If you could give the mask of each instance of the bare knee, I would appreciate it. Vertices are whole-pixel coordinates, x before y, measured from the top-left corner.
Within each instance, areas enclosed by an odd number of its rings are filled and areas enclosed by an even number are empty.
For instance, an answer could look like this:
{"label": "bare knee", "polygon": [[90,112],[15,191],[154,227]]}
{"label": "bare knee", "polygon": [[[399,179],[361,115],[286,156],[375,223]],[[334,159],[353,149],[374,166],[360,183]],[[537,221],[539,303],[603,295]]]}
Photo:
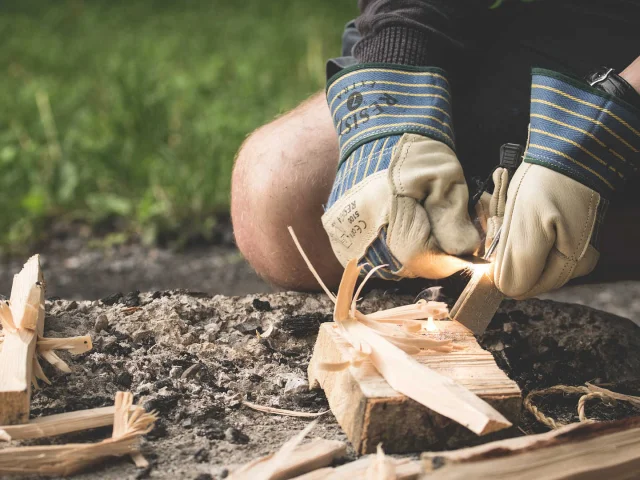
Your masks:
{"label": "bare knee", "polygon": [[322,206],[329,194],[335,175],[338,151],[337,140],[323,95],[316,95],[290,113],[255,131],[245,142],[238,153],[232,179],[231,212],[237,244],[246,259],[263,278],[281,287],[300,290],[316,290],[318,286],[296,249],[287,230],[288,225],[292,226],[306,252],[325,282],[334,285],[338,283],[341,268],[334,255],[321,224]]}

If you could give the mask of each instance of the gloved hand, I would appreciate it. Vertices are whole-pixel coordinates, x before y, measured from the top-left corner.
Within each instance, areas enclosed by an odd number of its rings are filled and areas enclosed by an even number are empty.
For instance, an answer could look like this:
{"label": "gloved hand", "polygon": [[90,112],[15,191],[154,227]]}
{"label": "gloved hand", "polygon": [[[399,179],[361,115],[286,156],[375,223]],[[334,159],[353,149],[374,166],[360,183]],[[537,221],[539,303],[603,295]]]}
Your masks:
{"label": "gloved hand", "polygon": [[484,237],[484,248],[478,253],[482,256],[486,255],[502,225],[504,217],[506,204],[506,199],[509,181],[509,172],[506,168],[498,167],[492,172],[492,179],[494,186],[493,193],[484,192],[480,198],[476,205],[476,219],[478,223],[478,227]]}
{"label": "gloved hand", "polygon": [[404,277],[443,278],[463,268],[468,264],[452,255],[472,254],[479,246],[479,236],[468,215],[468,190],[461,166],[455,154],[449,88],[444,71],[436,68],[417,68],[375,64],[355,66],[342,71],[328,81],[327,100],[339,136],[340,160],[337,176],[322,221],[337,257],[343,265],[355,257],[367,273],[372,267],[384,264],[389,266],[375,273],[382,278],[395,280]]}
{"label": "gloved hand", "polygon": [[533,69],[529,139],[524,159],[509,185],[504,222],[495,260],[494,277],[496,286],[506,295],[517,299],[530,297],[561,287],[569,280],[587,274],[593,270],[599,258],[597,249],[598,233],[611,195],[622,188],[627,177],[634,173],[640,147],[640,112],[625,101],[576,79],[549,70]]}

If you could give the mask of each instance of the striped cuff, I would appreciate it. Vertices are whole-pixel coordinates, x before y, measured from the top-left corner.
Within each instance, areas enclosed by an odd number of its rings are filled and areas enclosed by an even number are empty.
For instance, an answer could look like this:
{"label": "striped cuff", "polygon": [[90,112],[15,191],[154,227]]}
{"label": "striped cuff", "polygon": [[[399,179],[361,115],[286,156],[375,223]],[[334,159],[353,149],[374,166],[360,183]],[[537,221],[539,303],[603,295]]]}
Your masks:
{"label": "striped cuff", "polygon": [[533,69],[532,84],[529,143],[524,161],[541,165],[557,171],[578,181],[608,198],[615,192],[622,189],[627,178],[634,174],[640,161],[640,111],[616,97],[591,87],[582,81],[549,70]]}
{"label": "striped cuff", "polygon": [[339,138],[340,154],[340,165],[361,145],[383,137],[407,133],[413,133],[426,136],[443,142],[454,149],[454,138],[451,111],[451,99],[449,87],[444,71],[438,68],[423,68],[382,64],[362,64],[344,70],[329,80],[327,90],[327,100]]}

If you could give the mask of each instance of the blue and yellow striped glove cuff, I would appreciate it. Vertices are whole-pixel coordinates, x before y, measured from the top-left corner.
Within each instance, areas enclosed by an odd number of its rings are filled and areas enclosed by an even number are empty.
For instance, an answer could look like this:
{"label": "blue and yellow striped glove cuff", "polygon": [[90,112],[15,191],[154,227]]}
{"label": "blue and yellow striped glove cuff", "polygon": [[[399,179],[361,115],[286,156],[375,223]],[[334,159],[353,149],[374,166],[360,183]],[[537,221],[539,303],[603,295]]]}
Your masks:
{"label": "blue and yellow striped glove cuff", "polygon": [[594,88],[580,80],[550,70],[532,69],[532,84],[529,142],[524,161],[544,166],[559,172],[593,189],[605,198],[609,198],[613,192],[621,190],[627,178],[635,172],[640,161],[640,112],[619,98]]}
{"label": "blue and yellow striped glove cuff", "polygon": [[327,88],[327,101],[339,136],[340,158],[339,167],[360,146],[382,138],[410,133],[422,135],[441,141],[454,150],[454,136],[452,122],[450,87],[443,70],[438,68],[422,68],[383,64],[361,64],[343,70],[329,80]]}

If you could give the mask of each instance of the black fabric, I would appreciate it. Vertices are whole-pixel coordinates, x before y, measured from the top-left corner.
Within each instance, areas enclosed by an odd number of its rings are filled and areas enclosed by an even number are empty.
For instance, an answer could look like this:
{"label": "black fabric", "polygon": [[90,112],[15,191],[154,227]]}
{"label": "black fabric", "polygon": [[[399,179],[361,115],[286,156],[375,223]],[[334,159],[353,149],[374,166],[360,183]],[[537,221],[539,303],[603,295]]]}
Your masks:
{"label": "black fabric", "polygon": [[453,66],[457,50],[463,48],[469,36],[476,29],[473,25],[482,24],[483,18],[490,13],[486,0],[359,0],[361,15],[356,21],[356,26],[362,36],[362,40],[356,44],[353,53],[359,62],[380,62],[422,66],[436,66],[447,69]]}
{"label": "black fabric", "polygon": [[[640,0],[540,0],[532,2],[508,1],[496,9],[489,9],[483,0],[460,1],[456,0],[361,0],[362,14],[356,21],[357,27],[365,29],[366,37],[354,45],[355,36],[350,37],[353,61],[381,61],[375,57],[357,57],[366,39],[394,26],[432,32],[432,48],[442,47],[444,53],[433,56],[449,56],[447,68],[452,86],[454,123],[456,134],[457,153],[469,180],[473,177],[484,179],[498,162],[500,146],[506,142],[526,144],[530,99],[531,67],[542,67],[583,77],[597,65],[606,65],[621,71],[640,54]],[[640,182],[636,179],[624,194],[636,198],[640,192]],[[408,8],[409,4],[415,8],[422,4],[428,6],[421,15]]]}

